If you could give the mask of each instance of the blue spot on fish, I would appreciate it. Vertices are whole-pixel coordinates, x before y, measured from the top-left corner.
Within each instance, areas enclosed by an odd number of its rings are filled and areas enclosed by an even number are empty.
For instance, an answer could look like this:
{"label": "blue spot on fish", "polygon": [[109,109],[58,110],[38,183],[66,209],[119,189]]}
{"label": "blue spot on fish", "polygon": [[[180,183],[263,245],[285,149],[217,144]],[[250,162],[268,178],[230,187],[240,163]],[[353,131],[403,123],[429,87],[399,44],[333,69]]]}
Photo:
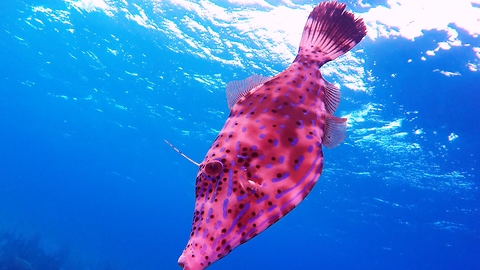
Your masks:
{"label": "blue spot on fish", "polygon": [[272,179],[272,182],[279,182],[289,177],[289,173],[284,173],[281,177],[275,178]]}
{"label": "blue spot on fish", "polygon": [[293,140],[290,144],[291,146],[295,146],[298,142],[298,138],[293,138]]}

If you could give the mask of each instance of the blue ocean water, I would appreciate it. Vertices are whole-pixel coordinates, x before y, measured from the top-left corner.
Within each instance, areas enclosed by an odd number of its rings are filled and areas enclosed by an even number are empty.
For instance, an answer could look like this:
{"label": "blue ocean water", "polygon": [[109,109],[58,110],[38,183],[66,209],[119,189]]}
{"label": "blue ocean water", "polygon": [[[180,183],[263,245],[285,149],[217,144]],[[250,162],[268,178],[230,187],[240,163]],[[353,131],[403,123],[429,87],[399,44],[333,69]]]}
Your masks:
{"label": "blue ocean water", "polygon": [[[194,203],[194,184],[197,168],[172,150],[163,140],[167,139],[196,161],[201,160],[229,114],[224,92],[225,82],[246,78],[254,73],[270,76],[289,65],[276,46],[284,39],[268,44],[255,40],[254,30],[232,27],[245,17],[222,18],[215,24],[190,1],[27,1],[13,0],[2,4],[0,22],[0,269],[180,269],[176,262],[188,240]],[[467,64],[476,57],[470,45],[442,51],[424,61],[419,59],[448,34],[431,29],[415,40],[396,38],[365,39],[355,50],[355,57],[327,67],[340,72],[327,73],[326,78],[340,85],[355,84],[341,89],[342,99],[337,115],[349,117],[348,137],[339,147],[325,150],[325,169],[313,192],[292,212],[273,226],[213,265],[210,269],[480,269],[479,181],[478,177],[480,74],[469,69]],[[225,1],[199,1],[203,7],[215,6],[234,11],[254,12],[271,10],[259,4],[246,7]],[[465,44],[480,45],[479,39],[458,28],[459,38]],[[39,262],[41,253],[60,254],[57,266]],[[366,11],[352,0],[348,7],[359,13]],[[290,6],[279,1],[267,1],[271,6]],[[293,1],[297,4],[313,6],[313,1]],[[458,72],[461,76],[447,76],[440,71]],[[292,55],[297,49],[284,45]],[[31,247],[38,240],[39,250]],[[386,4],[377,0],[372,6]]]}

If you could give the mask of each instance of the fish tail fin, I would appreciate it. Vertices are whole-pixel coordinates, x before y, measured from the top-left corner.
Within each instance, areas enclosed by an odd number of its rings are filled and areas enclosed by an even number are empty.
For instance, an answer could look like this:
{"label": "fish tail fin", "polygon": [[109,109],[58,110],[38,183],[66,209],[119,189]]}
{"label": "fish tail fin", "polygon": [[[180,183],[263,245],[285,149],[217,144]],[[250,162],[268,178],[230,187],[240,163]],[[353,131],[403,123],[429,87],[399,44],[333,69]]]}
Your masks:
{"label": "fish tail fin", "polygon": [[320,67],[327,62],[332,60],[346,53],[362,40],[366,33],[366,26],[361,18],[355,18],[354,14],[345,10],[346,6],[345,4],[334,1],[332,2],[325,2],[321,3],[311,12],[304,28],[297,56],[293,62],[302,62],[306,64],[316,64]]}

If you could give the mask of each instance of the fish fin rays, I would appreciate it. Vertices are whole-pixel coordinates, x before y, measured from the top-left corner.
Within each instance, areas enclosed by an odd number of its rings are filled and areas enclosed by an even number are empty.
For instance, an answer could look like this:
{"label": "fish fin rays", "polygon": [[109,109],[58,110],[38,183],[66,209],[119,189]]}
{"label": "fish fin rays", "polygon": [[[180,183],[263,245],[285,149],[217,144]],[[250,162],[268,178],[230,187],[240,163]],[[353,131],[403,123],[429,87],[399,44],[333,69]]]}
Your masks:
{"label": "fish fin rays", "polygon": [[324,80],[325,84],[325,107],[327,112],[333,115],[333,114],[336,110],[340,102],[341,93],[340,92],[339,88],[332,84]]}
{"label": "fish fin rays", "polygon": [[183,153],[172,144],[168,141],[164,139],[165,143],[166,143],[179,154],[186,159],[192,163],[197,166],[200,166],[200,163],[197,162],[192,159]]}
{"label": "fish fin rays", "polygon": [[329,148],[333,148],[337,146],[345,139],[346,135],[346,124],[347,118],[342,118],[336,117],[326,112],[325,117],[325,124],[324,131],[322,139],[322,143],[325,147]]}
{"label": "fish fin rays", "polygon": [[366,27],[362,19],[356,18],[354,14],[345,10],[346,5],[342,3],[332,2],[325,2],[318,5],[310,14],[303,31],[298,54],[295,61],[313,61],[321,66],[325,63],[338,57],[346,53],[362,40],[366,33]]}
{"label": "fish fin rays", "polygon": [[269,80],[270,78],[255,74],[243,80],[229,82],[226,86],[226,93],[229,110],[237,103],[239,99],[248,94],[251,90]]}

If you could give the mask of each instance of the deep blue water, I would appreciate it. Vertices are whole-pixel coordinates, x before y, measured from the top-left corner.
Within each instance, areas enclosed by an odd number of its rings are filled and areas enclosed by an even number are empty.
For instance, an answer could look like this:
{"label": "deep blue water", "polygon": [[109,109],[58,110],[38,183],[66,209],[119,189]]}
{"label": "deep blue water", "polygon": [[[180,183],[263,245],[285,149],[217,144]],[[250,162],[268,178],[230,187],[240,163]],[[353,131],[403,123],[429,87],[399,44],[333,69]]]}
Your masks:
{"label": "deep blue water", "polygon": [[[125,17],[125,11],[118,11],[111,17],[98,10],[89,11],[72,8],[73,1],[11,1],[3,4],[0,13],[0,236],[6,231],[27,239],[36,233],[41,237],[40,245],[47,253],[65,249],[69,254],[63,269],[180,269],[176,263],[188,239],[194,202],[194,182],[197,169],[162,141],[166,138],[195,160],[201,160],[229,114],[224,92],[225,82],[244,78],[254,73],[269,75],[286,67],[272,52],[265,58],[249,58],[243,50],[231,49],[254,67],[243,67],[199,56],[202,46],[214,50],[218,44],[197,34],[198,49],[165,31],[165,20],[179,21],[186,13],[179,5],[164,3],[156,13],[154,3],[131,0],[126,8],[133,13],[137,4],[159,28],[146,28]],[[440,52],[424,61],[418,59],[446,36],[443,32],[426,31],[424,36],[412,41],[400,38],[365,39],[359,47],[364,50],[362,66],[372,74],[373,80],[364,79],[368,92],[342,88],[342,99],[337,115],[348,115],[350,123],[347,140],[337,148],[325,150],[325,171],[310,195],[291,213],[259,236],[234,250],[231,254],[213,265],[210,269],[478,269],[480,265],[479,181],[478,177],[480,74],[469,70],[465,64],[476,57],[468,46]],[[230,35],[236,29],[212,25],[190,9],[188,17],[251,48],[262,49],[262,45],[242,35]],[[479,47],[480,42],[459,29],[459,39]],[[231,60],[232,56],[227,50],[215,55],[220,59]],[[461,76],[445,76],[437,70],[459,71]],[[329,80],[342,84],[341,77],[334,75]],[[6,240],[0,238],[0,249],[6,246]],[[228,7],[228,2],[218,2],[220,6]]]}

